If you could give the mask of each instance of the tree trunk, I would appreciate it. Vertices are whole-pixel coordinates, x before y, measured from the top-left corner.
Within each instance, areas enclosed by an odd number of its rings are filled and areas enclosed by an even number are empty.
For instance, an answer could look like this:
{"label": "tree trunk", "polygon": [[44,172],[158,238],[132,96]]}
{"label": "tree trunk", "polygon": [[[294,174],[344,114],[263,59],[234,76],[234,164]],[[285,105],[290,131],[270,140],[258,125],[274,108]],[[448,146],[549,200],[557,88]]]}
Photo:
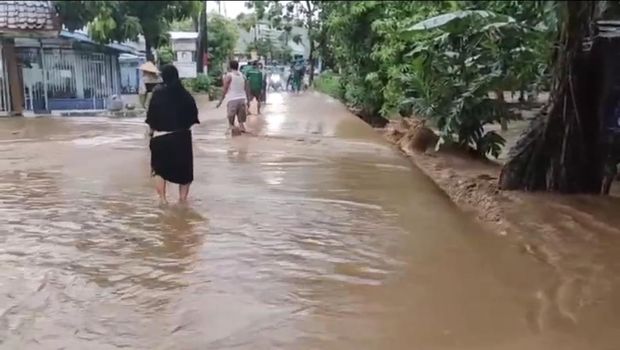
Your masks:
{"label": "tree trunk", "polygon": [[146,60],[152,62],[156,61],[155,60],[153,53],[152,46],[150,39],[145,36],[145,52]]}
{"label": "tree trunk", "polygon": [[314,58],[315,50],[314,33],[313,33],[315,22],[314,24],[313,17],[316,9],[312,5],[311,1],[307,0],[306,3],[307,17],[306,22],[307,20],[308,37],[310,46],[309,51],[310,71],[309,78],[308,82],[310,86],[312,86],[314,78],[315,62]]}
{"label": "tree trunk", "polygon": [[591,50],[587,52],[582,47],[583,40],[591,35],[590,31],[596,2],[584,2],[568,1],[561,4],[564,8],[566,16],[562,22],[557,50],[554,55],[552,88],[549,102],[541,114],[536,118],[511,151],[511,157],[502,170],[499,181],[500,188],[508,190],[551,191],[566,193],[600,193],[604,159],[603,153],[601,119],[599,112],[601,86],[599,77],[601,77],[600,61],[601,51],[595,41]]}
{"label": "tree trunk", "polygon": [[[501,102],[501,103],[503,106],[505,102],[504,95],[504,91],[502,90],[497,90],[495,92],[497,100]],[[502,117],[500,121],[502,131],[507,131],[508,129],[507,119],[504,117]]]}
{"label": "tree trunk", "polygon": [[314,56],[315,46],[314,42],[310,37],[310,47],[309,56],[310,66],[309,81],[309,85],[312,86],[314,78],[315,63]]}

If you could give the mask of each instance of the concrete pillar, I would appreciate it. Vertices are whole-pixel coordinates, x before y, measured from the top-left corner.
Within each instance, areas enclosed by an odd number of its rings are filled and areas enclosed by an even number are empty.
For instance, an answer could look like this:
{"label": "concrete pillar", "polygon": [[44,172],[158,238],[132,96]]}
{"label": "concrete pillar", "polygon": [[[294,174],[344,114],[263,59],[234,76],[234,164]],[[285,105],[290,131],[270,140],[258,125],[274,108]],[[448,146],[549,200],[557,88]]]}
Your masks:
{"label": "concrete pillar", "polygon": [[44,48],[43,44],[41,40],[39,40],[40,44],[40,54],[41,68],[43,83],[43,91],[45,103],[45,109],[46,111],[50,111],[49,105],[48,92],[48,77],[47,66]]}
{"label": "concrete pillar", "polygon": [[87,73],[88,68],[83,66],[88,64],[85,59],[85,55],[80,51],[73,51],[73,61],[74,59],[73,65],[75,69],[75,75],[76,93],[78,99],[85,99],[84,88],[84,83],[87,76],[88,72]]}
{"label": "concrete pillar", "polygon": [[14,39],[5,39],[2,46],[3,54],[6,63],[12,111],[12,115],[23,115],[24,98],[23,93],[24,90],[23,85],[23,78],[21,70],[18,64],[17,56],[15,50]]}

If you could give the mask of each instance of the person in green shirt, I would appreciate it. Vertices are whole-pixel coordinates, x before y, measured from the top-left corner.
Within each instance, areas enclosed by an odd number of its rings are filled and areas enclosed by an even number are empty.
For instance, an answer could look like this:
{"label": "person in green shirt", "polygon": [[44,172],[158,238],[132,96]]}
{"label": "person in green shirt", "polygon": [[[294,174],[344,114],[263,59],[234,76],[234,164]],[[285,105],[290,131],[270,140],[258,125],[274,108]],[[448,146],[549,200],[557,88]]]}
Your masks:
{"label": "person in green shirt", "polygon": [[261,98],[263,86],[263,74],[258,67],[258,62],[254,61],[251,67],[247,70],[245,74],[248,82],[249,88],[248,99],[247,103],[249,112],[251,101],[256,98],[257,104],[257,114],[261,115],[260,114],[261,102]]}

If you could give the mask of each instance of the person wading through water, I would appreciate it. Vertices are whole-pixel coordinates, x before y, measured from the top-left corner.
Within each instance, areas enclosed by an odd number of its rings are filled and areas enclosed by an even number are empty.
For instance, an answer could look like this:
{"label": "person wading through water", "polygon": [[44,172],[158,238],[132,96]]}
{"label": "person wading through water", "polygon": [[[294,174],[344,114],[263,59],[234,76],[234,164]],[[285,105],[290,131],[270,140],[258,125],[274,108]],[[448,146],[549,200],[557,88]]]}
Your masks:
{"label": "person wading through water", "polygon": [[294,63],[293,68],[294,73],[293,74],[293,91],[297,93],[298,94],[301,92],[302,84],[305,72],[305,68],[304,63],[302,59],[299,59]]}
{"label": "person wading through water", "polygon": [[267,84],[268,74],[262,63],[258,63],[258,68],[262,75],[261,98],[260,100],[262,104],[266,104]]}
{"label": "person wading through water", "polygon": [[227,116],[229,124],[229,131],[235,136],[235,116],[239,125],[239,131],[243,133],[246,132],[245,125],[247,115],[246,106],[248,90],[248,84],[243,74],[239,72],[239,63],[233,59],[229,64],[230,71],[224,78],[223,93],[216,107],[218,109],[226,98],[227,100]]}
{"label": "person wading through water", "polygon": [[179,203],[187,203],[190,185],[193,181],[193,156],[191,127],[195,124],[199,124],[197,107],[194,99],[191,95],[183,86],[179,78],[177,69],[171,65],[167,65],[162,68],[161,72],[163,83],[155,88],[148,109],[146,121],[150,128],[151,138],[150,142],[152,175],[154,176],[156,189],[162,204],[167,204],[166,191],[166,183],[171,182],[179,185]]}
{"label": "person wading through water", "polygon": [[256,99],[257,103],[257,114],[260,115],[261,113],[261,99],[263,84],[263,74],[258,68],[258,62],[254,61],[251,67],[246,73],[246,77],[248,81],[249,85],[249,92],[247,104],[248,110],[248,114],[250,109],[250,105],[253,99]]}

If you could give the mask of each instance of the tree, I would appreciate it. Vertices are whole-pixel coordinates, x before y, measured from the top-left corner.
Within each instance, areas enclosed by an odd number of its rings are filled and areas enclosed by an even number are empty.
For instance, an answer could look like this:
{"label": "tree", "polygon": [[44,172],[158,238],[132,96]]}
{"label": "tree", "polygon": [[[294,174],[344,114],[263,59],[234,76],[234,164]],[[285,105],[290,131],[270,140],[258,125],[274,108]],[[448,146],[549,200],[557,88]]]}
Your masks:
{"label": "tree", "polygon": [[[464,9],[487,10],[495,13],[508,15],[519,24],[520,32],[510,36],[502,38],[498,59],[503,75],[508,77],[495,93],[498,99],[504,100],[504,91],[520,91],[520,101],[524,100],[525,91],[537,95],[548,75],[548,61],[551,46],[547,44],[553,41],[557,20],[554,9],[555,5],[553,1],[464,1]],[[502,119],[502,129],[507,130],[506,120]]]}
{"label": "tree", "polygon": [[558,2],[560,14],[560,27],[558,44],[553,54],[552,77],[552,88],[549,102],[544,111],[530,126],[512,150],[510,159],[502,170],[499,183],[502,189],[540,190],[568,193],[599,193],[603,176],[604,152],[601,114],[599,109],[601,86],[605,73],[600,71],[602,49],[596,40],[589,51],[584,45],[584,40],[594,37],[593,24],[598,15],[604,13],[609,2],[603,1],[575,2]]}
{"label": "tree", "polygon": [[[285,6],[282,1],[250,1],[246,2],[246,7],[255,9],[255,13],[258,19],[269,19],[276,28],[284,29],[288,27],[292,29],[293,23],[306,29],[308,33],[309,45],[309,55],[308,60],[310,65],[309,81],[311,85],[314,78],[315,59],[317,43],[316,41],[320,36],[321,23],[318,16],[321,11],[321,6],[330,2],[305,0],[288,1]],[[285,39],[288,43],[288,34]]]}
{"label": "tree", "polygon": [[256,14],[246,14],[242,13],[237,16],[237,22],[240,26],[242,28],[248,32],[253,32],[253,40],[254,42],[258,41],[258,36],[257,25],[259,20]]}
{"label": "tree", "polygon": [[247,54],[251,53],[252,51],[256,51],[259,56],[266,57],[273,60],[283,61],[287,61],[290,57],[291,53],[291,49],[287,46],[283,46],[280,42],[275,42],[268,38],[265,38],[249,44],[247,48]]}
{"label": "tree", "polygon": [[175,31],[198,31],[197,24],[196,22],[195,24],[193,18],[189,18],[191,19],[186,19],[172,22],[169,26],[170,30]]}
{"label": "tree", "polygon": [[[416,46],[407,56],[411,58],[412,66],[411,73],[403,73],[403,78],[411,92],[412,97],[403,101],[411,104],[417,115],[426,118],[435,123],[440,132],[441,141],[476,151],[481,156],[488,154],[498,157],[505,140],[497,133],[485,130],[485,125],[514,118],[503,98],[490,98],[489,93],[493,91],[500,91],[515,78],[510,76],[499,58],[504,57],[504,50],[510,45],[503,42],[525,32],[522,25],[510,17],[480,10],[462,10],[448,13],[427,19],[411,27],[408,32],[418,37]],[[426,34],[426,38],[420,37],[419,32]]]}
{"label": "tree", "polygon": [[152,51],[166,42],[168,26],[173,20],[182,20],[190,16],[196,5],[194,1],[56,1],[56,6],[60,17],[66,27],[70,30],[81,29],[88,25],[89,33],[97,42],[106,43],[116,41],[121,42],[127,40],[137,40],[139,34],[143,34],[145,41],[145,48],[147,59],[151,61],[154,59]]}
{"label": "tree", "polygon": [[330,54],[338,64],[336,68],[341,76],[340,80],[343,85],[345,103],[352,107],[362,119],[374,124],[380,109],[384,102],[383,91],[385,84],[379,73],[382,69],[382,61],[374,59],[371,55],[373,48],[380,42],[380,38],[375,29],[379,22],[384,19],[387,6],[378,1],[363,1],[357,2],[338,1],[324,3],[320,11],[326,17],[322,25],[323,37],[330,38],[320,46],[329,48]]}
{"label": "tree", "polygon": [[209,63],[209,67],[212,68],[215,74],[221,73],[221,67],[233,54],[239,35],[237,28],[234,22],[227,18],[216,13],[210,13],[208,21],[207,30],[209,40],[208,43],[208,50],[210,59]]}
{"label": "tree", "polygon": [[169,64],[173,62],[175,57],[172,48],[169,46],[166,45],[162,46],[157,49],[159,64],[162,65]]}

